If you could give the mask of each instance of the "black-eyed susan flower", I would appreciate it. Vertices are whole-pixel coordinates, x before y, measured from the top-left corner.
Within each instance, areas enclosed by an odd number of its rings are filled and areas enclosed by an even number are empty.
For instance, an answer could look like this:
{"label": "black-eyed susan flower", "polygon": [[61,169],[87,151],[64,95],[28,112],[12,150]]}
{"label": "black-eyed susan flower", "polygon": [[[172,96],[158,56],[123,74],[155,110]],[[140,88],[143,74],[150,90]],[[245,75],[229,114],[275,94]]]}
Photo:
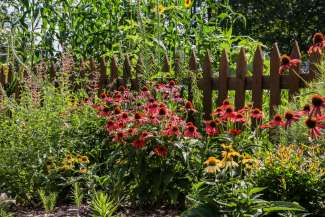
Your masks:
{"label": "black-eyed susan flower", "polygon": [[89,158],[86,156],[80,156],[78,159],[79,163],[86,164],[90,163],[89,162]]}
{"label": "black-eyed susan flower", "polygon": [[164,12],[165,10],[165,7],[161,4],[159,4],[158,8],[158,12],[161,16]]}
{"label": "black-eyed susan flower", "polygon": [[81,167],[79,170],[79,173],[82,174],[86,174],[88,171],[89,170],[85,167]]}
{"label": "black-eyed susan flower", "polygon": [[192,0],[186,0],[184,1],[184,5],[186,8],[190,8],[192,5]]}
{"label": "black-eyed susan flower", "polygon": [[220,160],[215,158],[216,157],[209,157],[204,163],[204,165],[206,165],[205,171],[208,173],[216,173],[218,170],[218,173],[223,166],[222,160],[221,162]]}

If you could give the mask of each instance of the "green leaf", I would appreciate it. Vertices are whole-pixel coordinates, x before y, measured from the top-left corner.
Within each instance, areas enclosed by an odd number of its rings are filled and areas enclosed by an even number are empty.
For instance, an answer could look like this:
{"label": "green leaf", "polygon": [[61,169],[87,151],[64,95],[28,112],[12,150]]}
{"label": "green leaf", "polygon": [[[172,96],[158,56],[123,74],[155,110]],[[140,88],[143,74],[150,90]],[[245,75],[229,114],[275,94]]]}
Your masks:
{"label": "green leaf", "polygon": [[267,212],[284,211],[298,211],[302,212],[306,211],[304,207],[300,206],[299,204],[294,202],[278,201],[272,201],[274,202],[270,202],[270,206],[268,207],[263,208],[263,211]]}
{"label": "green leaf", "polygon": [[214,209],[212,208],[207,204],[204,204],[194,208],[191,208],[187,210],[181,214],[181,217],[215,217],[217,216]]}

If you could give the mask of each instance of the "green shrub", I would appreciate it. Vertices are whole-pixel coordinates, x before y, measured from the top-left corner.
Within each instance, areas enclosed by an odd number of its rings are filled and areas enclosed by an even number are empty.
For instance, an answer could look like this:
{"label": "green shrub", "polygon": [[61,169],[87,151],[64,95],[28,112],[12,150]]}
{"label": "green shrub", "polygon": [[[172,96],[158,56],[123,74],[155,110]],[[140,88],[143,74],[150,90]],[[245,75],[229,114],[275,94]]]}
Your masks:
{"label": "green shrub", "polygon": [[63,92],[56,90],[50,85],[46,85],[40,90],[41,98],[41,106],[30,93],[29,91],[24,92],[19,104],[11,99],[5,98],[1,105],[0,122],[0,190],[6,192],[17,198],[21,202],[28,202],[37,196],[37,189],[42,188],[49,192],[62,192],[67,184],[67,181],[61,173],[52,173],[53,169],[61,167],[56,162],[68,153],[74,150],[80,154],[86,155],[88,150],[99,142],[103,132],[100,122],[93,111],[87,107],[81,106],[77,100],[72,101],[72,96],[67,92]]}

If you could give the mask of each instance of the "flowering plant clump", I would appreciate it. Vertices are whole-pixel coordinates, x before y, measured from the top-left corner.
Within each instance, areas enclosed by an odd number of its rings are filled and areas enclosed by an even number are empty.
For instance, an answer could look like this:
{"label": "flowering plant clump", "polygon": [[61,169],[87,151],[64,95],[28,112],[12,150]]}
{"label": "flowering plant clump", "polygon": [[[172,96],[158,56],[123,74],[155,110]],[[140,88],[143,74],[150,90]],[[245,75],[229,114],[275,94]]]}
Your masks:
{"label": "flowering plant clump", "polygon": [[132,190],[131,195],[144,203],[155,203],[159,201],[168,201],[174,203],[181,201],[185,194],[186,188],[190,187],[189,172],[188,163],[191,159],[192,149],[199,147],[201,135],[194,123],[187,121],[188,116],[194,112],[193,106],[190,102],[186,102],[180,95],[180,89],[173,80],[168,83],[155,85],[153,95],[146,86],[136,95],[131,92],[124,87],[121,87],[111,95],[103,94],[97,103],[91,104],[93,108],[98,111],[98,115],[106,119],[107,145],[111,147],[115,151],[115,155],[110,157],[112,167],[116,169],[120,169],[125,171],[125,183],[129,185]]}
{"label": "flowering plant clump", "polygon": [[264,152],[261,156],[261,165],[259,170],[255,179],[260,186],[268,186],[266,190],[265,199],[273,200],[294,201],[299,202],[299,204],[311,210],[316,210],[323,206],[324,196],[321,192],[324,192],[324,183],[322,180],[324,176],[324,167],[322,166],[324,163],[324,148],[319,145],[298,145],[292,144],[290,145],[279,145],[275,151]]}
{"label": "flowering plant clump", "polygon": [[310,55],[315,54],[322,55],[323,49],[325,49],[325,37],[322,33],[318,32],[319,33],[315,33],[313,37],[313,43],[308,50],[308,54]]}

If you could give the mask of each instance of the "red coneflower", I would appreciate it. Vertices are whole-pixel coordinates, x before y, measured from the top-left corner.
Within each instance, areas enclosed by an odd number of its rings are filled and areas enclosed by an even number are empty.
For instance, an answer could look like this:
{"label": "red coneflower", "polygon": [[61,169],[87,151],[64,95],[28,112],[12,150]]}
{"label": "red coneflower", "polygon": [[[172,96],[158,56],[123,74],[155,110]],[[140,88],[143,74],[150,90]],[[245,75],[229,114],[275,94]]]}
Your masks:
{"label": "red coneflower", "polygon": [[167,114],[167,109],[165,107],[161,107],[159,110],[158,114],[160,115],[158,116],[166,116]]}
{"label": "red coneflower", "polygon": [[119,122],[120,121],[123,123],[127,123],[133,120],[131,119],[133,118],[130,118],[128,113],[127,112],[123,112],[120,116]]}
{"label": "red coneflower", "polygon": [[187,137],[195,138],[199,138],[201,137],[199,131],[198,133],[197,128],[192,122],[188,122],[185,127],[184,136]]}
{"label": "red coneflower", "polygon": [[317,116],[321,116],[322,114],[321,109],[324,108],[325,108],[325,101],[323,97],[319,95],[314,95],[312,98],[312,103],[313,107],[310,113],[312,115]]}
{"label": "red coneflower", "polygon": [[325,128],[325,125],[321,124],[321,122],[324,118],[325,117],[320,117],[316,119],[316,118],[309,117],[305,122],[305,124],[309,129],[309,131],[311,138],[316,139],[317,139],[325,133],[320,132],[322,131],[320,130]]}
{"label": "red coneflower", "polygon": [[284,128],[286,129],[294,122],[298,121],[300,117],[301,116],[297,114],[299,113],[294,113],[290,111],[289,111],[284,114],[285,120],[286,120],[284,124]]}
{"label": "red coneflower", "polygon": [[154,136],[150,133],[146,131],[145,131],[143,132],[142,132],[140,136],[140,140],[146,140]]}
{"label": "red coneflower", "polygon": [[324,49],[325,47],[325,38],[323,34],[321,33],[315,33],[313,37],[313,43],[308,50],[308,54],[310,55],[315,54],[321,55],[322,53],[322,49]]}
{"label": "red coneflower", "polygon": [[257,108],[254,108],[251,113],[251,117],[257,119],[261,120],[262,118],[263,120],[263,114],[261,110]]}
{"label": "red coneflower", "polygon": [[242,131],[241,130],[233,129],[231,130],[229,130],[228,133],[235,136],[240,134]]}
{"label": "red coneflower", "polygon": [[232,119],[234,118],[236,114],[235,114],[233,106],[230,105],[228,106],[224,109],[224,112],[221,117],[221,120],[225,120]]}
{"label": "red coneflower", "polygon": [[140,149],[144,147],[145,145],[145,141],[142,139],[136,139],[138,140],[134,140],[132,143],[132,146],[137,149]]}
{"label": "red coneflower", "polygon": [[114,114],[117,115],[121,114],[122,112],[121,108],[117,107],[114,109]]}
{"label": "red coneflower", "polygon": [[114,122],[110,120],[108,121],[107,122],[105,127],[106,131],[108,131],[109,132],[116,129],[117,127],[117,126],[116,122]]}
{"label": "red coneflower", "polygon": [[99,113],[100,116],[108,116],[110,112],[110,109],[107,107],[101,107],[101,111]]}
{"label": "red coneflower", "polygon": [[157,156],[162,157],[166,157],[168,153],[168,151],[167,147],[158,145],[158,147],[157,145],[154,149],[154,152]]}
{"label": "red coneflower", "polygon": [[118,89],[118,91],[123,92],[127,89],[126,88],[124,85],[120,85]]}
{"label": "red coneflower", "polygon": [[169,86],[172,87],[176,85],[176,82],[174,80],[170,80],[169,82]]}
{"label": "red coneflower", "polygon": [[302,62],[298,59],[292,59],[288,56],[286,55],[282,55],[281,58],[281,65],[279,70],[279,74],[281,74],[285,71],[294,67],[295,67],[301,63]]}
{"label": "red coneflower", "polygon": [[212,113],[213,117],[215,114],[217,116],[221,116],[224,112],[222,108],[219,107],[215,109]]}
{"label": "red coneflower", "polygon": [[245,115],[243,115],[240,113],[234,113],[233,120],[235,123],[246,123],[247,121],[244,116]]}
{"label": "red coneflower", "polygon": [[169,125],[167,129],[163,131],[162,132],[163,135],[171,136],[175,136],[173,135],[177,136],[181,135],[181,133],[178,126],[176,125]]}
{"label": "red coneflower", "polygon": [[228,99],[226,99],[226,101],[225,99],[220,107],[221,109],[225,109],[229,106],[231,105]]}
{"label": "red coneflower", "polygon": [[127,137],[126,136],[126,135],[123,131],[119,131],[119,133],[118,131],[113,139],[114,142],[122,142],[123,138]]}
{"label": "red coneflower", "polygon": [[205,121],[205,126],[206,124],[205,131],[206,132],[208,136],[215,136],[219,134],[218,124],[219,124],[217,120],[208,120],[210,121]]}
{"label": "red coneflower", "polygon": [[279,126],[284,126],[284,121],[283,123],[282,116],[278,114],[274,116],[273,121],[272,119],[269,123],[269,126],[273,128]]}

